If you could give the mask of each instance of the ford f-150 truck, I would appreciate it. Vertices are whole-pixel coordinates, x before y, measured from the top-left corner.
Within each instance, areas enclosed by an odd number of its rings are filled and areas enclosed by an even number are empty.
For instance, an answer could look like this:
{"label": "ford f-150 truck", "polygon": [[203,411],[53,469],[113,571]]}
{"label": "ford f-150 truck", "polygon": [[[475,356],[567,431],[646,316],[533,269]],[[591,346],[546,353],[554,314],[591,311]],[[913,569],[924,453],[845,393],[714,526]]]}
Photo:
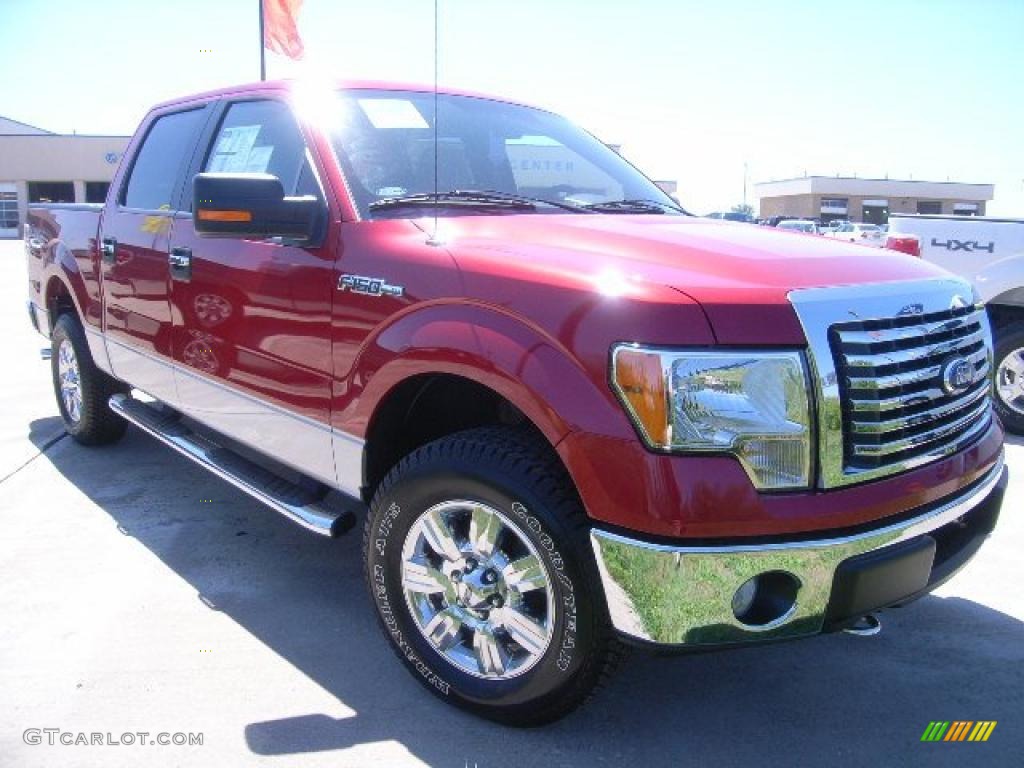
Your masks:
{"label": "ford f-150 truck", "polygon": [[364,512],[365,575],[385,636],[412,675],[439,697],[497,721],[522,725],[551,721],[578,705],[631,645],[683,650],[736,646],[840,630],[877,631],[875,612],[925,595],[966,564],[996,524],[1006,482],[1000,425],[991,408],[990,323],[969,283],[913,257],[691,216],[605,144],[549,111],[483,96],[376,83],[346,84],[321,91],[291,83],[262,83],[184,98],[152,109],[133,138],[102,206],[33,206],[26,239],[30,320],[47,337],[59,412],[70,435],[87,446],[115,441],[130,422],[308,529],[340,535]]}
{"label": "ford f-150 truck", "polygon": [[912,253],[970,281],[986,306],[994,337],[994,407],[1001,420],[1009,431],[1024,435],[1024,219],[1014,219],[972,216],[891,214],[888,247]]}

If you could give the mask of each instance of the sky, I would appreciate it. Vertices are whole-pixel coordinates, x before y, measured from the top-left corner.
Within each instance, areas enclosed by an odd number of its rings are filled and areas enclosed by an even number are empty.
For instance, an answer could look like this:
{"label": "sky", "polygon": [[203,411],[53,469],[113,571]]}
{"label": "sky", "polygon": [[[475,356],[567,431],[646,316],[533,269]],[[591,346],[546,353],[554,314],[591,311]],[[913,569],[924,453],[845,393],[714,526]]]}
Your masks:
{"label": "sky", "polygon": [[[609,143],[621,144],[624,155],[652,178],[678,180],[680,202],[697,213],[726,209],[745,200],[755,204],[754,182],[808,175],[850,175],[996,184],[989,215],[1024,216],[1024,0],[860,0],[853,2],[634,0],[439,0],[439,84],[502,95],[563,113]],[[130,134],[152,103],[189,93],[259,78],[258,0],[0,0],[0,50],[9,64],[0,95],[0,115],[59,132]],[[306,0],[299,21],[308,54],[301,66],[271,57],[267,76],[306,74],[430,83],[434,75],[433,0]]]}

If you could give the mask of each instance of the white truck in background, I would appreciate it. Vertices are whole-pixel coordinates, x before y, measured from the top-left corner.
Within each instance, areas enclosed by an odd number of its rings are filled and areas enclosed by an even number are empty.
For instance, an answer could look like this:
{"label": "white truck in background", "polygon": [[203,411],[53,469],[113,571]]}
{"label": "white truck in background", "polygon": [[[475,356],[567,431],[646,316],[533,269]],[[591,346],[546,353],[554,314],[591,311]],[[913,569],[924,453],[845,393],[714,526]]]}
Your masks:
{"label": "white truck in background", "polygon": [[1012,432],[1024,435],[1024,220],[969,216],[890,214],[887,246],[910,253],[906,245],[908,236],[917,237],[920,257],[971,281],[987,308],[993,329],[995,345],[994,375],[995,407],[1005,426]]}

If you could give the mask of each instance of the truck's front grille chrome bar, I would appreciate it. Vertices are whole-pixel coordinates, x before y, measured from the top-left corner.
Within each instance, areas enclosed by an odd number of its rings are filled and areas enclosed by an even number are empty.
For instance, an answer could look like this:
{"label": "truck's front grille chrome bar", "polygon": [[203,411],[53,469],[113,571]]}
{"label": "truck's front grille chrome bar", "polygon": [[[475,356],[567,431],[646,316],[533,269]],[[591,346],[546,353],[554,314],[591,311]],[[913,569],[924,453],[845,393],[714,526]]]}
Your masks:
{"label": "truck's front grille chrome bar", "polygon": [[818,398],[820,486],[829,487],[870,480],[900,472],[956,452],[985,433],[991,423],[990,377],[992,368],[991,333],[985,309],[973,302],[971,285],[955,277],[862,286],[797,290],[789,295],[806,334]]}
{"label": "truck's front grille chrome bar", "polygon": [[[831,332],[832,346],[843,404],[843,415],[845,468],[854,470],[879,468],[899,458],[912,458],[940,447],[958,446],[985,426],[990,415],[989,350],[985,343],[988,330],[984,309],[966,305],[925,316],[880,318],[834,325]],[[962,365],[965,384],[955,388],[943,378],[952,364]],[[891,405],[884,417],[863,407],[882,398]],[[923,389],[931,394],[923,399],[919,394]]]}

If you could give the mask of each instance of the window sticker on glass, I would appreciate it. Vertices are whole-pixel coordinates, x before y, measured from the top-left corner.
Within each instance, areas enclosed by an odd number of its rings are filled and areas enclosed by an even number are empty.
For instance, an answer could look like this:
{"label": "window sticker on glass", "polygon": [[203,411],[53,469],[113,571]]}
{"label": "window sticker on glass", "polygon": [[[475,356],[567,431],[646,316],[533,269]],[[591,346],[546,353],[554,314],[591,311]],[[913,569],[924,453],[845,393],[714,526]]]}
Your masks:
{"label": "window sticker on glass", "polygon": [[274,147],[272,146],[262,146],[252,148],[249,152],[243,171],[245,172],[266,173],[269,166]]}
{"label": "window sticker on glass", "polygon": [[243,172],[247,170],[251,150],[261,129],[260,125],[236,126],[223,129],[218,140],[207,169],[213,172]]}
{"label": "window sticker on glass", "polygon": [[375,129],[425,129],[429,127],[422,115],[411,101],[403,99],[359,99],[358,103]]}

